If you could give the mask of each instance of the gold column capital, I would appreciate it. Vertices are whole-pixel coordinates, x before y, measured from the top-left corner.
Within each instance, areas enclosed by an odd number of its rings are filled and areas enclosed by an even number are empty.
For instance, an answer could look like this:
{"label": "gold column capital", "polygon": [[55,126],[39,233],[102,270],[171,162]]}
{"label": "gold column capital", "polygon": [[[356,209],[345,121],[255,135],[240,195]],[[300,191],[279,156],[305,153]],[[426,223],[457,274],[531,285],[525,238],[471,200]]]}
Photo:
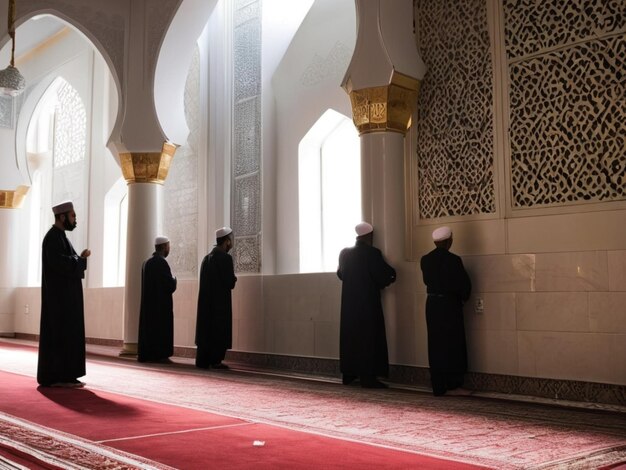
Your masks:
{"label": "gold column capital", "polygon": [[412,116],[416,106],[421,81],[398,72],[393,71],[390,83],[386,85],[354,90],[349,79],[345,87],[350,97],[354,123],[358,130],[360,135],[372,132],[392,131],[406,134],[412,123]]}
{"label": "gold column capital", "polygon": [[163,142],[162,152],[128,152],[120,153],[120,159],[123,175],[128,184],[135,183],[151,183],[164,184],[168,174],[172,159],[178,146],[169,142]]}
{"label": "gold column capital", "polygon": [[29,186],[20,185],[14,190],[0,190],[0,209],[15,209],[21,207],[23,201],[25,197],[29,190]]}

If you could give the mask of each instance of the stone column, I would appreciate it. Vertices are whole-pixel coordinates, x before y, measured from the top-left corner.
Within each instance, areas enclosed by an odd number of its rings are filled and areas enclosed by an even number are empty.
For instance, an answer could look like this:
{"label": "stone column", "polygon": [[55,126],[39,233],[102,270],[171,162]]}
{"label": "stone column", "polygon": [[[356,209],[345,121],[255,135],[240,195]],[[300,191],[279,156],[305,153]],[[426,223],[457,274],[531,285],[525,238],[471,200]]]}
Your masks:
{"label": "stone column", "polygon": [[177,146],[165,141],[161,152],[136,152],[120,153],[120,159],[123,175],[128,184],[128,210],[126,268],[124,298],[124,311],[123,348],[120,355],[137,355],[139,317],[141,294],[141,270],[143,262],[154,252],[154,238],[162,234],[163,220],[163,187]]}
{"label": "stone column", "polygon": [[0,190],[0,336],[13,336],[15,333],[13,292],[16,284],[17,261],[16,256],[16,246],[19,242],[17,238],[17,215],[16,211],[20,206],[29,189],[27,186],[20,186],[15,190]]}
{"label": "stone column", "polygon": [[398,281],[382,293],[390,350],[390,360],[394,360],[398,335],[404,324],[410,324],[410,320],[401,321],[402,315],[410,315],[412,311],[411,301],[415,283],[415,265],[405,261],[405,190],[404,186],[405,136],[410,126],[417,103],[420,82],[426,70],[417,50],[413,28],[413,0],[356,0],[358,30],[354,54],[343,81],[342,86],[350,96],[354,123],[360,134],[361,144],[362,218],[374,226],[374,245],[381,249],[387,261],[397,269]]}

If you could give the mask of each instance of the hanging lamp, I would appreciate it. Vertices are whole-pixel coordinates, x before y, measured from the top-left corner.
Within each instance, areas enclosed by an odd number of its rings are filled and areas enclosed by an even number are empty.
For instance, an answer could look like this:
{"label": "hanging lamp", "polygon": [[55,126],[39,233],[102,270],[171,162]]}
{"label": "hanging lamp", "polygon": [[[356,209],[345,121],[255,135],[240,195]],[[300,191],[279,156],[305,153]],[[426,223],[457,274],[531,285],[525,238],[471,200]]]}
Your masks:
{"label": "hanging lamp", "polygon": [[0,71],[0,95],[16,96],[22,93],[25,88],[25,79],[19,71],[14,65],[15,39],[15,28],[14,24],[15,18],[15,0],[9,0],[8,19],[8,31],[12,41],[11,58],[10,63],[8,67]]}

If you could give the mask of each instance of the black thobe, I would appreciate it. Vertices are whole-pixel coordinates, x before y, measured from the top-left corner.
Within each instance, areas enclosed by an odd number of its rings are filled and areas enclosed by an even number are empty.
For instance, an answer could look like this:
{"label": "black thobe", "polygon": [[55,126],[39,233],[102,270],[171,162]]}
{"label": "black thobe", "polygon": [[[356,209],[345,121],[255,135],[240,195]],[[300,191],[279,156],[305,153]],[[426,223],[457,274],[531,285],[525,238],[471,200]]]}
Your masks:
{"label": "black thobe", "polygon": [[463,374],[467,371],[467,357],[463,310],[463,303],[469,298],[471,291],[471,283],[460,257],[443,248],[437,248],[422,257],[420,264],[424,282],[427,287],[426,314],[428,343],[428,352],[431,380],[434,394],[439,395],[443,394],[447,391],[463,386]]}
{"label": "black thobe", "polygon": [[380,250],[357,239],[355,246],[343,249],[340,254],[337,275],[343,281],[342,287],[340,327],[340,369],[343,375],[348,376],[372,377],[388,375],[388,355],[385,326],[380,291],[395,281],[396,271],[386,263]]}
{"label": "black thobe", "polygon": [[196,365],[205,368],[211,365],[220,363],[225,357],[226,350],[232,348],[232,304],[231,291],[235,286],[237,279],[234,273],[233,260],[229,254],[216,247],[203,259],[201,266],[199,289],[195,342],[197,346]]}
{"label": "black thobe", "polygon": [[52,226],[45,236],[42,245],[42,268],[40,332],[37,380],[40,385],[48,385],[59,382],[71,382],[85,375],[85,337],[82,281],[88,260],[77,255],[66,235],[64,230]]}
{"label": "black thobe", "polygon": [[140,362],[165,360],[173,355],[173,300],[172,295],[177,286],[177,279],[173,277],[168,263],[162,255],[155,252],[152,257],[144,262],[142,269],[141,305],[140,310],[138,344],[138,358]]}

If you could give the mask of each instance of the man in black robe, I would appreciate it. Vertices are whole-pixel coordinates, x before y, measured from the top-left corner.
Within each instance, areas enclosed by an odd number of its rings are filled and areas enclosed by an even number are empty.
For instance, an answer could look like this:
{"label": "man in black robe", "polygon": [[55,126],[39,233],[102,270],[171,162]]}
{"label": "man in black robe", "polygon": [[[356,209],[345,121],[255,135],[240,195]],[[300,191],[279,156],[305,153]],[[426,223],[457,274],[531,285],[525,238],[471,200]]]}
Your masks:
{"label": "man in black robe", "polygon": [[195,342],[197,346],[196,361],[196,366],[200,368],[228,369],[228,366],[222,363],[227,349],[232,348],[232,305],[231,292],[234,288],[237,280],[234,270],[232,257],[228,253],[233,246],[232,231],[229,227],[224,227],[216,231],[216,245],[210,253],[204,257],[201,266],[197,314]]}
{"label": "man in black robe", "polygon": [[175,291],[177,286],[177,279],[172,276],[171,270],[165,258],[170,254],[170,244],[167,237],[156,237],[155,242],[155,251],[150,259],[145,261],[142,268],[142,282],[140,316],[139,320],[138,357],[138,362],[150,362],[171,363],[169,357],[173,355],[173,299],[172,295]]}
{"label": "man in black robe", "polygon": [[53,207],[55,222],[45,236],[42,245],[42,270],[40,331],[37,382],[43,386],[78,388],[86,385],[77,379],[85,375],[85,336],[82,282],[87,265],[87,259],[91,253],[87,248],[78,256],[66,236],[65,231],[73,231],[77,224],[73,203],[68,201]]}
{"label": "man in black robe", "polygon": [[427,288],[426,312],[429,364],[432,388],[434,396],[441,396],[451,390],[453,395],[465,392],[462,387],[467,366],[467,358],[463,311],[463,303],[468,300],[471,292],[471,282],[464,268],[461,258],[449,251],[453,241],[452,232],[448,227],[440,227],[432,233],[436,248],[421,258],[420,264],[424,282]]}
{"label": "man in black robe", "polygon": [[343,281],[342,288],[340,327],[340,366],[343,384],[348,384],[359,378],[363,388],[385,388],[386,384],[379,381],[378,376],[386,377],[388,373],[388,355],[385,326],[380,291],[395,281],[397,272],[383,260],[382,252],[373,246],[373,227],[365,221],[356,226],[357,237],[355,246],[343,249],[340,254],[337,275]]}

